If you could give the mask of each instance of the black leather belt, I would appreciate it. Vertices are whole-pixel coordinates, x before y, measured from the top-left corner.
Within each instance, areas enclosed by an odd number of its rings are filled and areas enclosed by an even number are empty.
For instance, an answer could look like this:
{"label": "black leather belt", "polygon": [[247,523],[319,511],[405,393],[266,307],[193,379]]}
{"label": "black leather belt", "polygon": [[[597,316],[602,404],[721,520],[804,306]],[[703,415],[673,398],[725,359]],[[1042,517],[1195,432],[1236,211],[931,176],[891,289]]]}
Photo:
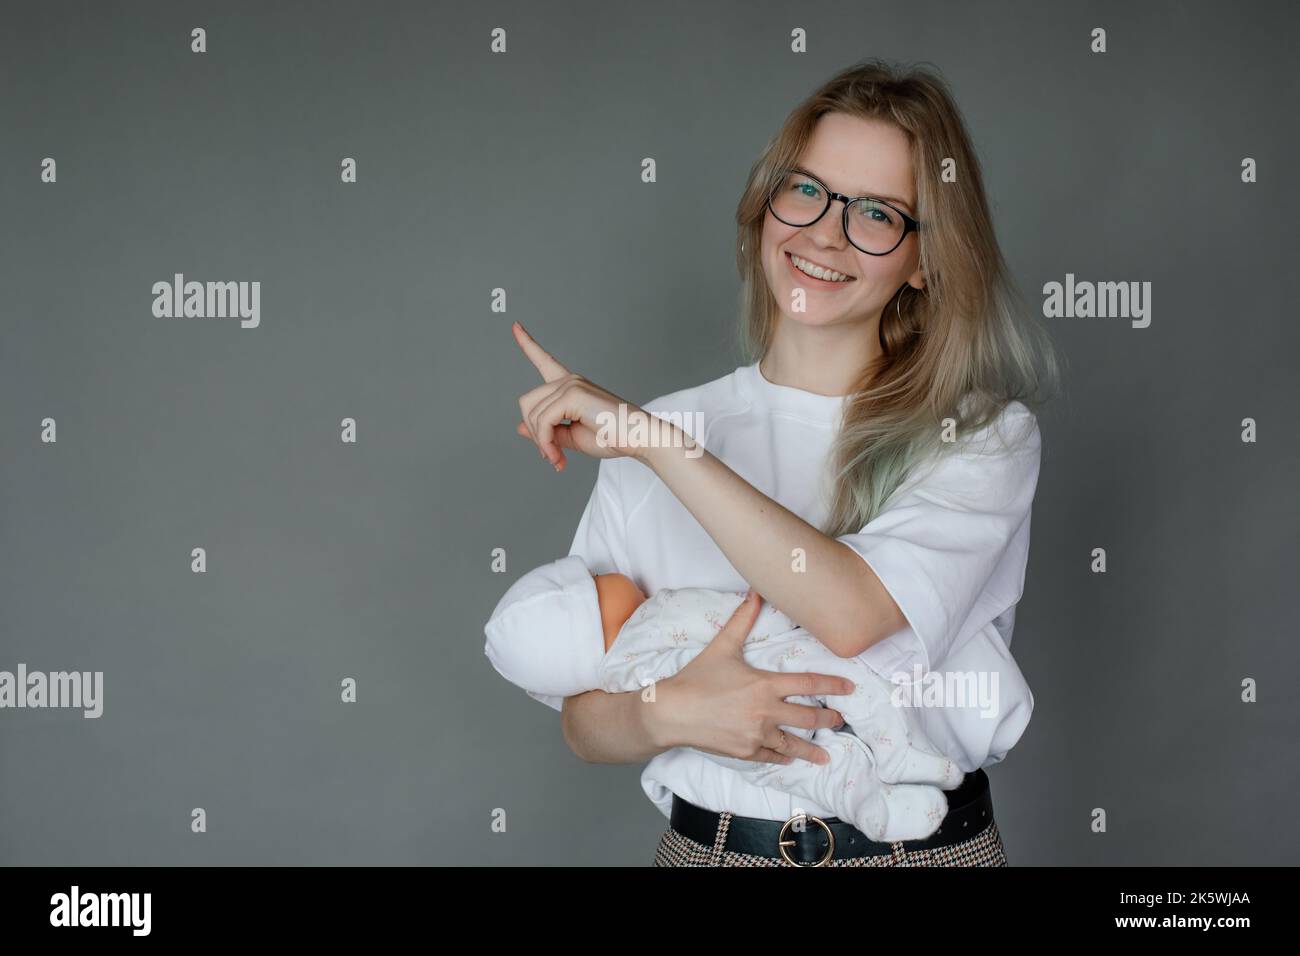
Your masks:
{"label": "black leather belt", "polygon": [[[735,815],[731,817],[723,850],[783,859],[796,866],[823,866],[831,860],[891,854],[897,845],[905,852],[949,846],[968,840],[994,822],[988,775],[981,769],[967,774],[958,788],[945,792],[950,807],[938,830],[927,839],[902,841],[900,845],[871,840],[854,826],[835,817],[819,818],[809,815],[803,818],[803,827],[795,824],[802,818],[798,814],[785,821]],[[716,840],[721,814],[697,806],[674,794],[671,807],[670,827],[693,841],[712,847]]]}

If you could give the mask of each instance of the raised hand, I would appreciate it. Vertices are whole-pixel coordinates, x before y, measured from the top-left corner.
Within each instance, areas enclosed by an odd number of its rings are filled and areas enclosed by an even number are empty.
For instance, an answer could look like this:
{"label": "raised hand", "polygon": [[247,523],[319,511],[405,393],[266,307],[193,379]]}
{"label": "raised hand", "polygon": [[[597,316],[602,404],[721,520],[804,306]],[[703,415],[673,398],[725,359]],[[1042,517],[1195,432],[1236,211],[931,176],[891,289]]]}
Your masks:
{"label": "raised hand", "polygon": [[638,421],[637,416],[649,417],[645,411],[569,370],[538,344],[519,323],[514,322],[512,329],[516,342],[543,378],[543,383],[519,398],[521,420],[516,427],[517,434],[535,441],[542,456],[559,472],[568,462],[562,449],[572,449],[597,458],[636,457],[644,448],[632,445],[636,432],[618,424]]}

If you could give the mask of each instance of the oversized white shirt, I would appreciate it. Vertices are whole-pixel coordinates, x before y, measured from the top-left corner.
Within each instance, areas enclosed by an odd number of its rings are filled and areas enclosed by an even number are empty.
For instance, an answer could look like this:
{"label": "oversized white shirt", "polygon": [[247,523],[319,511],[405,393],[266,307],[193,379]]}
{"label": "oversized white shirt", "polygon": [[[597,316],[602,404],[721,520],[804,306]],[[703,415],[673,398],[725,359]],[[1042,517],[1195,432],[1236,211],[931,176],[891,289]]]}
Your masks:
{"label": "oversized white shirt", "polygon": [[[899,606],[909,625],[866,650],[860,659],[887,680],[905,674],[1001,672],[996,716],[977,705],[920,708],[920,723],[937,748],[966,772],[1001,761],[1023,733],[1033,707],[1033,696],[1009,652],[1015,607],[1022,593],[1029,545],[1030,513],[1039,470],[1040,440],[1036,419],[1022,403],[1012,402],[989,428],[944,447],[942,455],[915,468],[877,516],[857,533],[839,537],[868,563]],[[672,420],[747,482],[817,528],[826,520],[832,496],[826,459],[843,412],[843,399],[768,382],[754,363],[703,385],[662,396],[642,407]],[[650,469],[632,458],[602,459],[597,479],[568,554],[581,556],[593,573],[623,572],[649,595],[663,588],[747,589],[748,585],[699,523]],[[655,756],[640,778],[647,796],[668,817],[673,793],[707,809],[770,819],[788,819],[798,807],[813,815],[830,816],[830,811],[772,788],[754,786],[737,773],[681,746]],[[559,711],[563,698],[529,694]]]}

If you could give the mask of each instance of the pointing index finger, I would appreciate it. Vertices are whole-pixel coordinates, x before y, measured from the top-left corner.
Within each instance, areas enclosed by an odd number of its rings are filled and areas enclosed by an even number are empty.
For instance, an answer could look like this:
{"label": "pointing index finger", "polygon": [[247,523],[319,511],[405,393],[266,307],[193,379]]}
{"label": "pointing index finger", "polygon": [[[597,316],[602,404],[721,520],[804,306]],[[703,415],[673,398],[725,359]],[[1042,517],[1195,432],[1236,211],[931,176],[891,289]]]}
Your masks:
{"label": "pointing index finger", "polygon": [[516,341],[522,350],[543,377],[544,381],[549,382],[555,381],[570,374],[568,369],[556,360],[531,337],[519,322],[513,322],[512,328]]}

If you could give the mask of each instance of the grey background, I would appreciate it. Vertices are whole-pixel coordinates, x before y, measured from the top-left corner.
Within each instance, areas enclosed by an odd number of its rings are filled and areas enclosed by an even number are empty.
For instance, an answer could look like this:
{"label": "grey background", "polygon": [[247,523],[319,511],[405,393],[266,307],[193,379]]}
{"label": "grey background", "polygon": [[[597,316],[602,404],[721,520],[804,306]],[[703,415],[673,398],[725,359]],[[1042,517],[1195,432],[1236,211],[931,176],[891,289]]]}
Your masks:
{"label": "grey background", "polygon": [[[1068,364],[1068,394],[1041,418],[1044,450],[1028,575],[1012,647],[1038,701],[1025,737],[990,779],[1012,864],[1297,863],[1294,593],[1297,563],[1294,255],[1296,251],[1294,9],[1278,4],[805,3],[609,4],[5,3],[0,45],[0,273],[3,284],[0,668],[104,670],[105,713],[0,710],[0,862],[12,864],[648,864],[665,822],[638,789],[639,766],[587,766],[565,748],[557,715],[498,678],[483,655],[482,624],[512,579],[566,551],[596,471],[589,460],[555,475],[514,431],[517,397],[537,381],[507,332],[518,318],[570,367],[636,402],[714,378],[737,366],[733,212],[747,169],[791,107],[835,70],[869,55],[934,63],[950,81],[981,155],[1002,246],[1031,308],[1052,279],[1152,281],[1153,324],[1139,331],[1122,319],[1046,320]],[[153,282],[261,280],[262,325],[151,317]],[[338,182],[342,157],[358,158],[359,184]],[[1092,27],[1107,27],[1110,53],[1089,53]],[[1259,161],[1259,184],[1239,183],[1241,157]],[[808,54],[788,52],[793,26],[810,31]],[[339,443],[342,417],[359,420],[359,444]],[[358,679],[359,703],[338,702],[342,677]],[[489,54],[489,31],[507,28],[508,54]],[[43,157],[58,159],[58,185],[38,182]],[[1109,574],[1089,573],[1092,548],[1108,549]],[[208,53],[188,52],[193,26],[208,28]],[[1089,832],[1091,808],[1107,808],[1109,833]],[[1260,681],[1259,703],[1239,703],[1239,682]],[[492,548],[508,549],[508,574],[489,573]],[[58,444],[39,443],[43,417],[58,419]],[[190,833],[190,808],[207,809],[208,833]],[[190,573],[192,547],[208,549],[208,573]],[[1258,444],[1238,440],[1245,416],[1259,420]],[[656,157],[658,183],[640,183],[642,157]],[[508,314],[488,310],[496,286],[509,290]],[[495,807],[508,812],[507,834],[489,831]]]}

